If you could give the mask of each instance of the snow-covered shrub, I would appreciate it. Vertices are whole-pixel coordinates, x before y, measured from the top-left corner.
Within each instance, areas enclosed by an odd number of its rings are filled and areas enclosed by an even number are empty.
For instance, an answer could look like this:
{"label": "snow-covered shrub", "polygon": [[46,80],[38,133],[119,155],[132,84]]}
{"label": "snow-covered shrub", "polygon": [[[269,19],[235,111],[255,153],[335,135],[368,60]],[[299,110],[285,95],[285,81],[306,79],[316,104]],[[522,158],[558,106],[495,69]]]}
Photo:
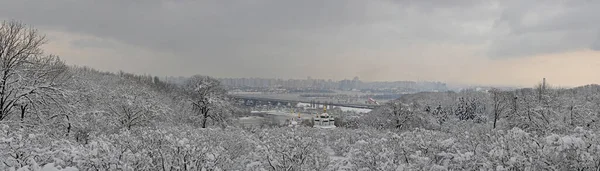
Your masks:
{"label": "snow-covered shrub", "polygon": [[54,163],[49,163],[41,167],[34,161],[30,162],[33,163],[31,166],[27,166],[19,168],[11,168],[7,170],[10,171],[78,171],[78,169],[73,167],[69,167],[61,168],[60,166],[56,167]]}
{"label": "snow-covered shrub", "polygon": [[258,149],[264,155],[262,159],[262,165],[269,170],[321,170],[327,167],[330,163],[328,155],[324,150],[323,144],[319,143],[319,139],[325,135],[314,132],[314,129],[298,127],[300,128],[286,128],[265,130],[259,134],[259,139],[261,142]]}
{"label": "snow-covered shrub", "polygon": [[539,150],[541,159],[541,162],[537,164],[546,168],[562,170],[586,170],[598,168],[600,167],[600,145],[600,138],[598,135],[598,131],[594,131],[586,130],[580,127],[576,127],[569,135],[562,135],[552,134],[545,137],[540,141],[543,145],[545,147]]}
{"label": "snow-covered shrub", "polygon": [[57,167],[72,166],[73,156],[71,152],[73,145],[68,141],[60,139],[55,139],[44,134],[43,134],[41,130],[36,131],[0,124],[0,162],[0,170],[7,170],[10,168],[17,168],[34,169],[41,165],[45,165],[49,163],[54,163]]}
{"label": "snow-covered shrub", "polygon": [[372,139],[362,140],[354,144],[354,149],[351,153],[351,163],[355,169],[360,170],[396,170],[402,162],[400,161],[395,161],[396,157],[394,153],[393,154],[394,149],[391,149],[389,145],[391,143],[388,139],[382,138],[374,138]]}
{"label": "snow-covered shrub", "polygon": [[327,130],[325,131],[326,135],[326,144],[333,150],[336,155],[341,156],[347,156],[350,151],[355,143],[361,140],[365,140],[374,137],[380,137],[381,132],[374,129],[367,128],[363,129],[341,129]]}

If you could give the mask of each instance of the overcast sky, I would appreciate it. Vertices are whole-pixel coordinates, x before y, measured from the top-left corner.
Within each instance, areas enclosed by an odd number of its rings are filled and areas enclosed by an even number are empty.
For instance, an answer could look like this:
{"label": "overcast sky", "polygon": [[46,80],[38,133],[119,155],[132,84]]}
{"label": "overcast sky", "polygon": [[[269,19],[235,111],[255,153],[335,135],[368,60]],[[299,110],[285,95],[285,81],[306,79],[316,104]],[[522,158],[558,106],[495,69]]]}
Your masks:
{"label": "overcast sky", "polygon": [[522,0],[501,0],[497,1],[471,0],[233,0],[57,0],[50,1],[25,0],[1,0],[0,5],[0,20],[16,19],[39,29],[48,36],[50,43],[45,46],[46,52],[59,55],[70,64],[89,66],[103,70],[178,76],[199,74],[223,77],[312,78],[342,79],[357,76],[364,80],[427,80],[457,83],[531,86],[546,77],[550,83],[562,86],[573,86],[600,82],[600,0],[550,0],[546,1]]}

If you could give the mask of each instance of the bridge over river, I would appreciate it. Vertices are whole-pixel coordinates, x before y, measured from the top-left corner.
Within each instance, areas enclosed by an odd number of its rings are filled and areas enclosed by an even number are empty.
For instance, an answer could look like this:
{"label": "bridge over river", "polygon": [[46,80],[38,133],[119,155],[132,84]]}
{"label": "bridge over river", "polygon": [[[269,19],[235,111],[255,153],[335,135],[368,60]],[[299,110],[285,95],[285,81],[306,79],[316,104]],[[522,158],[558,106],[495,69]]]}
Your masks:
{"label": "bridge over river", "polygon": [[323,105],[328,108],[339,107],[345,107],[363,109],[373,109],[380,105],[370,104],[360,104],[338,103],[325,101],[305,100],[294,100],[278,98],[268,97],[258,97],[250,95],[229,95],[234,99],[242,101],[243,99],[244,104],[249,105],[265,105],[272,104],[270,105],[280,104],[285,105],[289,104],[295,107],[299,103],[304,103],[314,107]]}

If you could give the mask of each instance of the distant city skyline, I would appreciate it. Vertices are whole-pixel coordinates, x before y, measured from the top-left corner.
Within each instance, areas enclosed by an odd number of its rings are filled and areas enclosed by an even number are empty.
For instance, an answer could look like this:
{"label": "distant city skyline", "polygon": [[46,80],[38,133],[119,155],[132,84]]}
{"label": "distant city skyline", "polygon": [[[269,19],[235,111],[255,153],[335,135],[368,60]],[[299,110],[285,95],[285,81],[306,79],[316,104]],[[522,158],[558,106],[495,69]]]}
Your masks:
{"label": "distant city skyline", "polygon": [[218,78],[222,85],[231,89],[248,87],[249,88],[268,88],[272,89],[276,88],[293,89],[306,89],[327,90],[331,90],[335,89],[340,90],[387,90],[384,92],[393,93],[429,91],[445,91],[449,89],[445,83],[437,82],[425,82],[405,81],[383,82],[375,82],[361,81],[358,77],[354,77],[352,80],[346,79],[337,81],[320,79],[309,79],[308,77],[305,79],[276,79],[254,78]]}
{"label": "distant city skyline", "polygon": [[[447,83],[442,81],[428,80],[402,80],[384,81],[380,81],[360,80],[359,76],[359,81],[373,83],[371,82],[380,83],[409,82],[424,83],[444,83],[448,90],[457,90],[473,88],[499,88],[506,89],[525,88],[529,88],[533,87],[541,82],[543,78],[539,79],[537,83],[530,85],[520,86],[516,85],[496,84],[498,85],[490,84],[475,84],[453,83]],[[316,78],[309,76],[302,78],[278,78],[256,77],[218,77],[210,76],[219,80],[228,79],[254,79],[277,80],[285,81],[292,80],[308,80],[309,78],[312,80],[320,80],[325,81],[338,82],[346,80],[350,80],[355,79],[352,77],[340,79],[322,78]],[[160,79],[165,79],[174,82],[184,82],[175,80],[180,80],[188,78],[187,76],[165,76]],[[566,88],[575,87],[577,86],[556,86],[557,87]],[[555,86],[554,84],[549,83],[549,85]]]}

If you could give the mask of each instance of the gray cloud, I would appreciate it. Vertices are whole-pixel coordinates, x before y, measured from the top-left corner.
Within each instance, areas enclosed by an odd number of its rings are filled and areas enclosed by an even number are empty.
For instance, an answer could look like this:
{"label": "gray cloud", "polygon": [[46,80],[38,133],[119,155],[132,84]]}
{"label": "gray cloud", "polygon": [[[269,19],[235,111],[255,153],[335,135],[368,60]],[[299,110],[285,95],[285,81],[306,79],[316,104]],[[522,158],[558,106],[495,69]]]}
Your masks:
{"label": "gray cloud", "polygon": [[597,34],[596,39],[592,46],[592,49],[598,51],[600,51],[600,28]]}
{"label": "gray cloud", "polygon": [[[268,0],[246,1],[211,0],[196,1],[186,0],[169,1],[149,0],[134,0],[130,1],[110,0],[101,1],[83,0],[76,1],[60,0],[53,1],[9,0],[0,2],[0,18],[17,19],[40,28],[90,35],[172,55],[168,56],[171,69],[191,68],[180,73],[199,72],[210,74],[219,74],[247,76],[274,76],[278,77],[312,75],[306,68],[319,72],[328,71],[332,63],[339,63],[340,67],[351,65],[362,58],[383,59],[393,59],[397,63],[407,62],[413,56],[401,54],[382,56],[377,52],[396,51],[429,44],[454,44],[478,46],[484,45],[487,56],[496,58],[515,57],[549,53],[555,53],[585,48],[597,49],[598,34],[600,10],[599,1],[549,1],[542,4],[537,1],[460,0],[456,1],[369,0]],[[110,41],[86,40],[76,40],[70,43],[74,48],[111,48]],[[376,75],[386,69],[371,70],[357,69],[354,74]]]}
{"label": "gray cloud", "polygon": [[73,47],[80,48],[114,48],[115,46],[113,42],[110,42],[105,40],[87,39],[78,39],[70,42],[70,43]]}
{"label": "gray cloud", "polygon": [[490,57],[516,57],[561,52],[582,49],[593,49],[593,41],[599,41],[596,36],[600,27],[600,10],[600,1],[576,0],[574,1],[551,1],[543,3],[532,1],[505,1],[501,3],[503,11],[499,18],[496,20],[494,32],[505,32],[505,34],[500,34],[492,40],[489,52]]}
{"label": "gray cloud", "polygon": [[[406,31],[405,35],[413,35],[412,32],[418,32],[414,38],[429,39],[443,39],[456,33],[447,28],[459,27],[450,25],[453,20],[442,20],[425,16],[421,13],[412,14],[402,10],[411,7],[421,9],[428,4],[398,1],[393,2],[352,0],[348,1],[326,1],[314,0],[298,1],[286,0],[282,1],[264,0],[251,3],[240,1],[122,1],[87,1],[9,1],[1,2],[3,7],[1,15],[24,20],[33,24],[53,27],[115,39],[152,48],[177,50],[202,48],[207,50],[221,49],[225,46],[246,46],[250,44],[271,43],[269,44],[304,43],[310,44],[321,40],[306,40],[306,36],[313,37],[328,36],[325,40],[347,30],[358,32],[367,30],[360,30],[361,27],[368,27],[372,24],[394,22],[402,27],[398,31]],[[380,11],[383,5],[397,5]],[[456,6],[453,2],[444,5]]]}

